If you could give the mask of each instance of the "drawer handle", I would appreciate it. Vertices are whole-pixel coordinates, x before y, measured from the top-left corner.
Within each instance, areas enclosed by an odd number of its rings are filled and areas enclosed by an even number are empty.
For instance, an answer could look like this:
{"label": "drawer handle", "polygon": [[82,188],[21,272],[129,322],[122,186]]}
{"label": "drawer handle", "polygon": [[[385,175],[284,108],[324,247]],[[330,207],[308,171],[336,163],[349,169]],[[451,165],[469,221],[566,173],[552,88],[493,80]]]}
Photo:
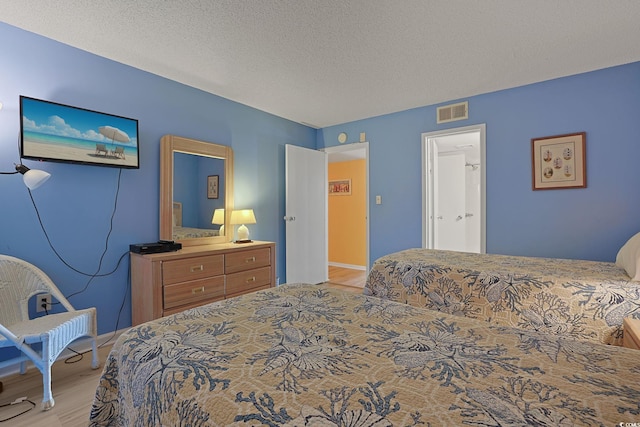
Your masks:
{"label": "drawer handle", "polygon": [[256,277],[254,276],[252,277],[247,279],[246,282],[247,283],[251,283],[256,281]]}
{"label": "drawer handle", "polygon": [[190,269],[190,270],[193,274],[193,272],[203,271],[204,269],[203,265],[198,265],[200,266],[192,266]]}
{"label": "drawer handle", "polygon": [[198,288],[193,288],[192,290],[192,294],[203,293],[205,292],[205,287],[203,286]]}
{"label": "drawer handle", "polygon": [[245,262],[247,263],[251,263],[256,261],[256,257],[255,256],[251,256],[253,257],[246,258]]}

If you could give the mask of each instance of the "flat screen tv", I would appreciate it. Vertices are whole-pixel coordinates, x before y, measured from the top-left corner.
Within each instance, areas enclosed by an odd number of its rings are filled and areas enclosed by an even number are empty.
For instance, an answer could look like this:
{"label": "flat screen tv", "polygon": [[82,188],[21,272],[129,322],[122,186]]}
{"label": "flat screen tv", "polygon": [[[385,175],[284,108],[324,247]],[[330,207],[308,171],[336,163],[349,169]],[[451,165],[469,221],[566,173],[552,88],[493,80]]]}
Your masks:
{"label": "flat screen tv", "polygon": [[20,96],[20,113],[21,157],[29,159],[73,163],[122,168],[139,168],[138,120],[104,113],[23,96]]}

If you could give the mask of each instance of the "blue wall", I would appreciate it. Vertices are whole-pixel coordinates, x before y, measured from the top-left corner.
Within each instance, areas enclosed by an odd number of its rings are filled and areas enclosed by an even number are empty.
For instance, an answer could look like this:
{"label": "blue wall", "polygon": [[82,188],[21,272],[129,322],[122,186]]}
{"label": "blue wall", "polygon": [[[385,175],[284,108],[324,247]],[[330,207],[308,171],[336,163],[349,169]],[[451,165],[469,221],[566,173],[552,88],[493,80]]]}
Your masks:
{"label": "blue wall", "polygon": [[[13,171],[13,163],[19,163],[17,140],[19,132],[19,96],[24,95],[103,112],[139,119],[140,170],[124,170],[93,166],[23,160],[26,166],[50,171],[52,178],[32,194],[46,230],[57,252],[73,267],[87,273],[116,271],[111,275],[92,280],[66,267],[49,246],[41,228],[29,195],[20,175],[0,176],[0,253],[19,257],[35,264],[48,274],[65,295],[87,289],[69,300],[77,308],[96,306],[98,313],[98,330],[100,334],[115,330],[119,309],[123,305],[118,328],[131,326],[130,292],[127,286],[129,265],[127,255],[116,270],[119,258],[128,252],[129,244],[158,240],[159,172],[159,141],[164,134],[174,134],[231,146],[235,156],[235,205],[239,208],[253,208],[258,222],[251,227],[252,238],[277,242],[277,274],[284,282],[284,144],[293,144],[315,149],[316,130],[181,84],[68,46],[0,22],[0,40],[6,40],[0,54],[0,100],[4,105],[0,115],[0,171]],[[120,171],[121,178],[118,202],[106,256],[100,261],[109,231]]]}
{"label": "blue wall", "polygon": [[[354,136],[364,131],[370,144],[370,235],[371,260],[397,250],[421,246],[422,215],[421,158],[421,133],[482,123],[486,123],[487,203],[487,252],[492,253],[614,261],[618,250],[628,238],[640,230],[640,166],[640,62],[468,98],[470,119],[443,125],[436,125],[436,106],[429,106],[326,128],[318,133],[318,147],[338,146],[337,136],[340,131]],[[587,189],[574,189],[531,191],[531,138],[586,131]],[[383,205],[375,205],[375,195],[382,195]]]}
{"label": "blue wall", "polygon": [[[0,54],[0,100],[5,106],[0,112],[0,170],[9,171],[18,160],[19,94],[138,119],[140,144],[140,170],[122,170],[92,166],[24,161],[25,165],[50,171],[52,178],[33,194],[45,228],[56,249],[71,266],[88,273],[112,271],[130,244],[158,239],[159,143],[161,136],[169,133],[232,146],[235,157],[235,207],[254,208],[258,223],[251,227],[252,238],[277,242],[277,275],[285,282],[284,187],[284,144],[292,144],[312,148],[337,145],[337,133],[344,131],[353,136],[365,131],[370,145],[370,261],[397,250],[421,246],[421,133],[485,122],[487,126],[487,252],[613,261],[620,245],[640,228],[638,188],[640,169],[636,164],[640,154],[640,63],[622,66],[469,98],[470,120],[436,126],[434,105],[316,130],[0,23],[0,39],[7,40]],[[115,330],[120,306],[124,304],[118,328],[131,325],[127,259],[126,255],[114,274],[90,280],[66,267],[48,246],[27,190],[18,175],[0,177],[0,252],[29,260],[49,274],[66,295],[87,289],[70,300],[76,307],[97,306],[99,334]],[[587,135],[587,189],[531,191],[530,138],[586,131]],[[120,171],[122,175],[116,212],[107,253],[101,263]],[[374,205],[374,195],[382,195],[383,205]]]}

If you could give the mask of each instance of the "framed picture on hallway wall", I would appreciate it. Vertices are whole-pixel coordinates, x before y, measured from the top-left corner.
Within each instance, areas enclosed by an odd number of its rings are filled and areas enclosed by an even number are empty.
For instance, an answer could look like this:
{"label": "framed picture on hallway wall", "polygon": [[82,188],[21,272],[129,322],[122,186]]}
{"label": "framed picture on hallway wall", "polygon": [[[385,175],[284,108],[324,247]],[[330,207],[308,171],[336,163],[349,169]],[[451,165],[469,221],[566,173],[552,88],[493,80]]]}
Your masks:
{"label": "framed picture on hallway wall", "polygon": [[351,195],[351,179],[345,179],[341,180],[329,180],[329,195]]}
{"label": "framed picture on hallway wall", "polygon": [[586,188],[586,165],[585,148],[586,132],[578,133],[531,139],[532,155],[532,172],[533,190],[551,189]]}

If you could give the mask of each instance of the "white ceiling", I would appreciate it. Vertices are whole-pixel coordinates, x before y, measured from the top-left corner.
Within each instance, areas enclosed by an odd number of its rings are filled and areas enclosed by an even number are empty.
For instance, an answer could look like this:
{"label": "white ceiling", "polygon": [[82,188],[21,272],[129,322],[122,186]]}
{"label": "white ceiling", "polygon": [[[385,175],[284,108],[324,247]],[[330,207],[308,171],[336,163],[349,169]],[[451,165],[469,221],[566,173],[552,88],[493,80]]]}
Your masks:
{"label": "white ceiling", "polygon": [[593,70],[640,60],[640,0],[243,0],[104,0],[98,1],[72,0],[44,2],[40,0],[0,0],[0,20],[9,24],[297,122],[323,127]]}

